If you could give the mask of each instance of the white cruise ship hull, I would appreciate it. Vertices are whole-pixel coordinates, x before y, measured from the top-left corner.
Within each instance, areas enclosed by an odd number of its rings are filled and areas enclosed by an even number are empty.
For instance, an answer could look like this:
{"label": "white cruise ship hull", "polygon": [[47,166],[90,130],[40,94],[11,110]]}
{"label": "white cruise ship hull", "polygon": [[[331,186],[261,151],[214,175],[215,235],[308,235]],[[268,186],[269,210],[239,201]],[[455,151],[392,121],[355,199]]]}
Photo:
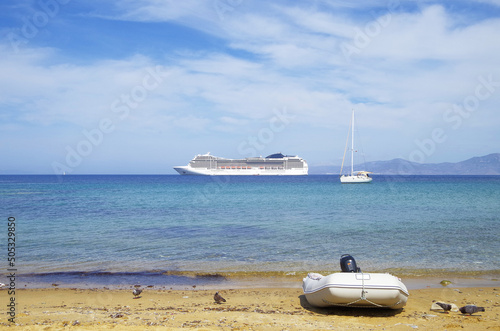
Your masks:
{"label": "white cruise ship hull", "polygon": [[240,176],[272,175],[277,176],[304,175],[308,175],[308,166],[306,161],[299,157],[295,156],[286,156],[280,153],[273,154],[266,157],[257,157],[241,159],[228,159],[214,156],[209,154],[197,155],[185,166],[178,166],[173,168],[181,175],[194,175],[217,176],[221,175]]}
{"label": "white cruise ship hull", "polygon": [[307,169],[292,169],[286,170],[274,169],[263,170],[250,168],[252,169],[195,169],[188,166],[179,166],[174,168],[179,174],[184,175],[224,175],[248,176],[267,175],[308,175]]}

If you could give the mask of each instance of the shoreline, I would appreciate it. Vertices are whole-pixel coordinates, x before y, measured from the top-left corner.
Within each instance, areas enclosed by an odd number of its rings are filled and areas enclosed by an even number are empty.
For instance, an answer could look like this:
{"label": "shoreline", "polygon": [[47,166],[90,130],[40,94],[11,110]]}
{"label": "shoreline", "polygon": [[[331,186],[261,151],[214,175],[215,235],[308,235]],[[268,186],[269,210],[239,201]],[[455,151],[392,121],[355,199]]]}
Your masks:
{"label": "shoreline", "polygon": [[[78,272],[17,275],[18,288],[33,289],[40,289],[57,287],[62,288],[94,289],[98,288],[115,289],[125,289],[132,285],[149,286],[160,289],[184,290],[192,288],[207,289],[281,288],[301,288],[303,279],[308,274],[304,272],[225,272],[205,273],[186,271],[169,272],[127,273],[92,272]],[[451,282],[450,286],[459,288],[470,287],[491,287],[500,286],[500,272],[473,273],[445,272],[405,275],[401,273],[387,272],[401,279],[408,289],[443,288],[441,281],[445,280]],[[326,275],[331,273],[324,272],[321,274]]]}

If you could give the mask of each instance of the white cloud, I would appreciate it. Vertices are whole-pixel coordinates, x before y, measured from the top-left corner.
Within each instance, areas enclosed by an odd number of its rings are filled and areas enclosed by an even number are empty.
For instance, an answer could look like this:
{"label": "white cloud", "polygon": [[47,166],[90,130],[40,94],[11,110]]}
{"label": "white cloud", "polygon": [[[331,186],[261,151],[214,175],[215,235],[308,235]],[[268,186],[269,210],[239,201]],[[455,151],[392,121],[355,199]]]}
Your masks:
{"label": "white cloud", "polygon": [[[125,0],[112,2],[111,7],[104,11],[95,11],[90,14],[92,16],[108,19],[128,21],[147,22],[173,22],[193,28],[204,32],[216,35],[220,34],[223,27],[225,17],[233,12],[237,6],[217,6],[220,0],[210,1],[186,0],[181,1],[173,0]],[[95,6],[100,7],[100,1],[95,1]]]}
{"label": "white cloud", "polygon": [[69,64],[45,64],[43,59],[20,56],[20,60],[12,57],[0,64],[1,78],[0,85],[4,93],[4,103],[10,107],[22,109],[22,113],[12,115],[28,122],[40,122],[48,125],[57,122],[64,122],[87,125],[108,111],[113,100],[128,89],[140,83],[145,73],[143,69],[147,66],[143,57],[119,61],[102,61],[86,66],[80,66]]}
{"label": "white cloud", "polygon": [[190,114],[190,116],[178,118],[179,119],[174,120],[174,122],[178,127],[194,132],[204,131],[211,122],[209,119],[192,116]]}

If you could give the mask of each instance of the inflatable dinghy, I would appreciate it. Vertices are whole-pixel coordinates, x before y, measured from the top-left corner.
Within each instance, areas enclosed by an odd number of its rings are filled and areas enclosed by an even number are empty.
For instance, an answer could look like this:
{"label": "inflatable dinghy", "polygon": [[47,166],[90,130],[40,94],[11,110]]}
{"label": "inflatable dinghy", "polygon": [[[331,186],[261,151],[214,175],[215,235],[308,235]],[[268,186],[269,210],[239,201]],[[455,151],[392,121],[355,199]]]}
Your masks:
{"label": "inflatable dinghy", "polygon": [[321,307],[335,306],[358,307],[369,307],[399,309],[405,306],[409,295],[407,288],[400,279],[387,273],[364,273],[357,267],[353,258],[346,254],[341,257],[341,265],[343,272],[331,274],[327,276],[315,273],[309,273],[307,277],[303,279],[303,289],[306,299],[312,306]]}

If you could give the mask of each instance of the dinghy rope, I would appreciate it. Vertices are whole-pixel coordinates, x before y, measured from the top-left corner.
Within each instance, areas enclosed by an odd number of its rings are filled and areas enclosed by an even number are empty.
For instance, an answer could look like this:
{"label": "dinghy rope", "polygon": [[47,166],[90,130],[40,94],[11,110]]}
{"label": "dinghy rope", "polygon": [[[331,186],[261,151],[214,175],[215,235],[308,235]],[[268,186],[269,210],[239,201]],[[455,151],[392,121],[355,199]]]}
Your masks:
{"label": "dinghy rope", "polygon": [[341,306],[346,306],[346,307],[354,304],[360,301],[365,301],[377,307],[384,308],[390,308],[396,306],[400,304],[402,300],[400,300],[396,303],[392,305],[389,306],[385,305],[381,305],[374,302],[366,298],[366,294],[364,280],[363,272],[359,272],[361,273],[362,287],[361,294],[360,298],[356,300],[346,304],[336,304],[334,305]]}

